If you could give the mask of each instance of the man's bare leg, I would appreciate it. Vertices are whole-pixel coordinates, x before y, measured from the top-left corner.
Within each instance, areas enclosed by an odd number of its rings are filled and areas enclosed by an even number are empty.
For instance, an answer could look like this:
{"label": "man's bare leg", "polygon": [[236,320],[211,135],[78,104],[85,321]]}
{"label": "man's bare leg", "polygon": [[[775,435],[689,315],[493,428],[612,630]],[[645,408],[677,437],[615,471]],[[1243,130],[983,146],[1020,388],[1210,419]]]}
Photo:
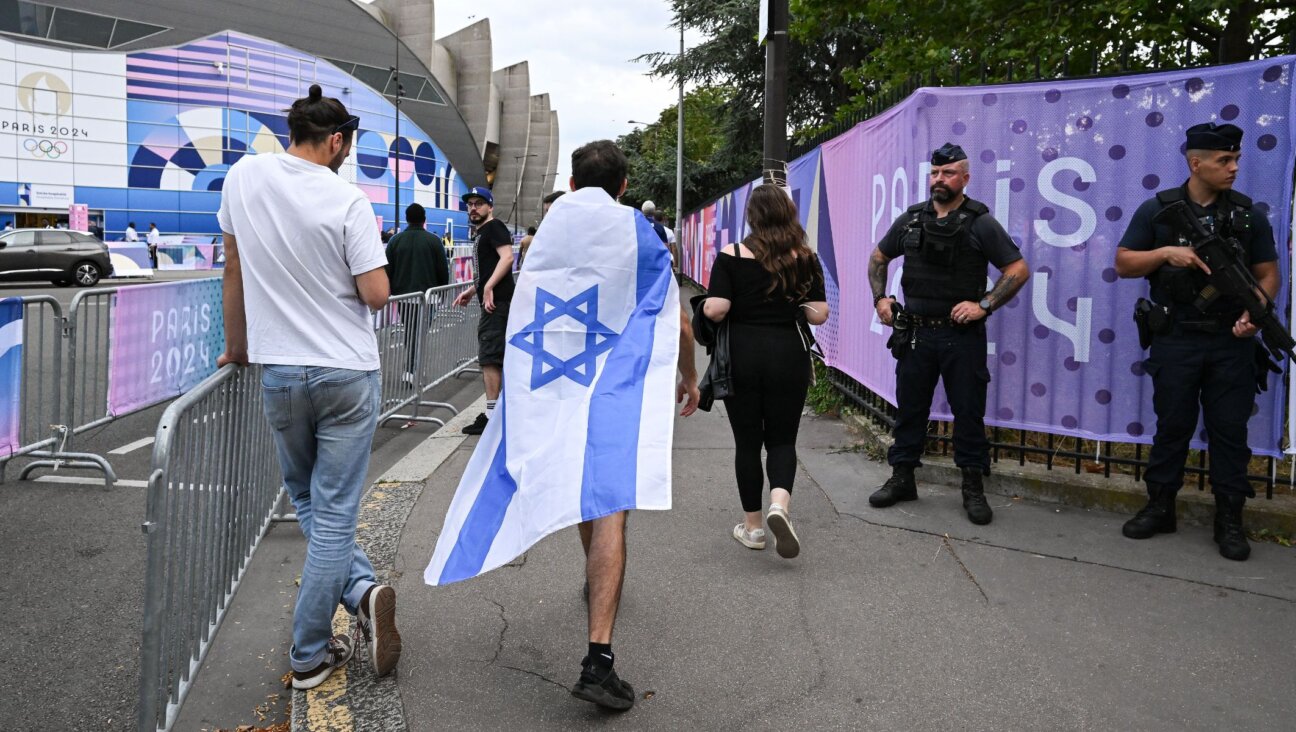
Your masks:
{"label": "man's bare leg", "polygon": [[485,394],[487,401],[493,401],[497,400],[501,391],[502,381],[502,367],[498,365],[482,365],[481,368],[484,385]]}
{"label": "man's bare leg", "polygon": [[613,668],[614,658],[611,648],[612,635],[619,604],[626,563],[626,543],[625,538],[626,512],[622,512],[580,524],[582,542],[586,547],[586,572],[589,589],[588,622],[589,626],[589,653],[583,662],[582,674],[572,692],[573,696],[611,710],[624,711],[634,706],[634,689],[619,678]]}
{"label": "man's bare leg", "polygon": [[581,524],[583,543],[586,525],[591,536],[587,549],[586,572],[590,588],[588,615],[589,629],[589,641],[593,643],[610,644],[621,593],[626,561],[625,527],[626,523],[626,512],[622,512]]}

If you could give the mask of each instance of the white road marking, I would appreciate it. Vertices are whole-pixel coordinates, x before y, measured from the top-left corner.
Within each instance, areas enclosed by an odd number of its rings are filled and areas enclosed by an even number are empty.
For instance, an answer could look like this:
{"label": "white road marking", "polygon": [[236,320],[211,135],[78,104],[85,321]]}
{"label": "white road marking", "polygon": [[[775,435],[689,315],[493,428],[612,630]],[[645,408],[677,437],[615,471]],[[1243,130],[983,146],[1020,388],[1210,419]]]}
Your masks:
{"label": "white road marking", "polygon": [[143,447],[150,445],[155,441],[155,437],[151,436],[134,441],[108,452],[112,455],[124,455]]}
{"label": "white road marking", "polygon": [[[101,478],[86,478],[75,476],[64,476],[51,475],[34,478],[35,482],[103,486],[106,482]],[[118,487],[141,488],[148,488],[148,482],[144,480],[117,479],[113,484]]]}

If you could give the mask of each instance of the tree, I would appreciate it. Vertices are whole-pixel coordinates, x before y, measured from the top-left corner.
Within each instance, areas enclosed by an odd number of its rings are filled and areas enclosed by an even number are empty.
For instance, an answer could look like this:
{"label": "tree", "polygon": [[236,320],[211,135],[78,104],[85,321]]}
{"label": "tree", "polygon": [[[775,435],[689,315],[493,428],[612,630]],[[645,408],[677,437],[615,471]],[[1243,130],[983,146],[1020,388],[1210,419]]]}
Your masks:
{"label": "tree", "polygon": [[[1080,75],[1102,70],[1228,63],[1281,53],[1283,40],[1296,40],[1296,22],[1289,0],[1152,0],[1135,4],[1122,0],[973,0],[915,3],[898,0],[792,0],[793,37],[814,39],[824,28],[844,24],[872,26],[886,41],[844,77],[860,93],[839,111],[842,117],[861,108],[870,96],[903,87],[917,73],[927,83],[947,84],[985,79],[995,81],[1055,74]],[[962,70],[962,79],[953,79],[955,67]]]}

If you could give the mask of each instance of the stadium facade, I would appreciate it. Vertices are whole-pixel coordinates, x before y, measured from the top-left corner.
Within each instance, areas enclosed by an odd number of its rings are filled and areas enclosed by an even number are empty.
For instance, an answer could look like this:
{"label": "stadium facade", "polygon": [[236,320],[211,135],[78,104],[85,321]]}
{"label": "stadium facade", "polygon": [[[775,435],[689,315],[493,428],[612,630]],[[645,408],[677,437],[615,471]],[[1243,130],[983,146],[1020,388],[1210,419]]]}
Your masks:
{"label": "stadium facade", "polygon": [[[0,0],[0,219],[22,227],[67,221],[73,204],[88,206],[90,222],[101,222],[107,240],[119,240],[129,221],[143,232],[152,221],[167,235],[217,235],[216,211],[226,170],[243,155],[282,151],[289,143],[284,110],[316,82],[362,119],[352,153],[340,173],[367,193],[384,228],[396,222],[395,202],[424,204],[432,230],[453,226],[456,240],[466,234],[466,217],[458,197],[468,186],[493,185],[497,217],[522,229],[538,220],[543,192],[552,189],[557,166],[557,116],[546,95],[531,96],[526,62],[497,71],[492,68],[489,20],[484,19],[441,40],[435,38],[432,0],[295,0],[291,2],[164,0],[83,0],[43,2]],[[396,98],[400,92],[399,138]]]}

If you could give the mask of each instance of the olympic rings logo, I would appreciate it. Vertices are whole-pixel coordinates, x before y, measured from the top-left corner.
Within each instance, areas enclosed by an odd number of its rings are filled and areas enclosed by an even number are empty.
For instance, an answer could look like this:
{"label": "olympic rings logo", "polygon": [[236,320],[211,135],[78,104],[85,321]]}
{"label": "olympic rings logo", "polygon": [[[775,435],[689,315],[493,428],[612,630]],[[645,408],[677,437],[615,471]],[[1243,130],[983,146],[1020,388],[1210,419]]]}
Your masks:
{"label": "olympic rings logo", "polygon": [[36,139],[28,138],[23,143],[23,148],[36,158],[46,158],[55,160],[67,153],[68,149],[67,143],[61,140]]}

